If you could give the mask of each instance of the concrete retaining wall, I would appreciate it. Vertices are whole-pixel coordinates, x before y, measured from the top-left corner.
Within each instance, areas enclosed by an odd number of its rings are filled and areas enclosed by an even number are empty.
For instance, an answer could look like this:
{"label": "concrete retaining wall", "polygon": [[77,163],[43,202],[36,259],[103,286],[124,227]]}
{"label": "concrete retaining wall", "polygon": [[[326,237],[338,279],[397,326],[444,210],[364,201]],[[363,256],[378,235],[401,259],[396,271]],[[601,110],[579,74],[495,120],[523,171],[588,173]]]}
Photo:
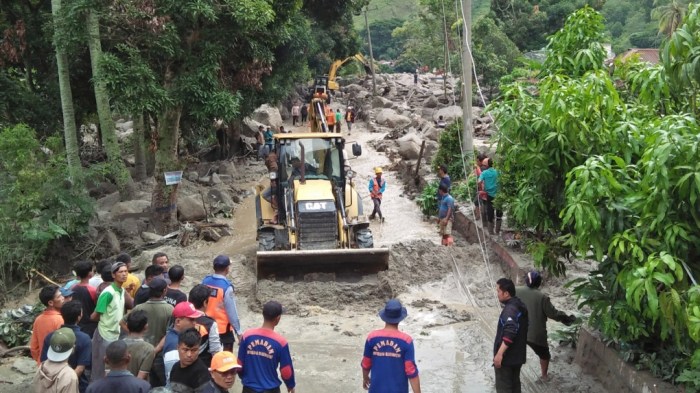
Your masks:
{"label": "concrete retaining wall", "polygon": [[587,373],[596,376],[610,392],[633,393],[671,393],[682,392],[683,390],[655,378],[646,372],[636,370],[633,366],[622,360],[616,351],[606,346],[598,338],[585,328],[580,328],[575,361]]}
{"label": "concrete retaining wall", "polygon": [[[581,327],[578,341],[575,361],[586,373],[596,376],[610,392],[623,393],[674,393],[683,391],[655,378],[646,372],[636,370],[633,366],[623,361],[613,349],[607,347],[587,329]],[[486,240],[491,252],[490,258],[500,264],[508,278],[512,279],[517,285],[521,285],[529,264],[518,262],[519,257],[513,254],[504,246],[488,236]],[[456,212],[453,229],[459,233],[472,243],[478,243],[477,226],[472,220],[460,212]],[[479,235],[483,236],[481,231]]]}

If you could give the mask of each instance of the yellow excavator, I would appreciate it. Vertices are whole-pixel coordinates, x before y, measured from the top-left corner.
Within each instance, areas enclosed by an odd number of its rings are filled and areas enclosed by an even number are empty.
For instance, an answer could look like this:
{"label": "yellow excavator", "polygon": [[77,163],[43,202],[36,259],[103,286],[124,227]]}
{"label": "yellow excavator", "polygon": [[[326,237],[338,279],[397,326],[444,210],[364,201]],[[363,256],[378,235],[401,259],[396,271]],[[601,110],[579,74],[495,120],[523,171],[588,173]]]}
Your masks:
{"label": "yellow excavator", "polygon": [[372,75],[373,71],[371,66],[369,62],[362,54],[359,53],[342,60],[336,60],[331,64],[330,69],[328,75],[327,84],[328,90],[335,91],[339,89],[339,86],[336,80],[336,74],[340,67],[353,60],[355,60],[362,64],[367,74]]}
{"label": "yellow excavator", "polygon": [[[278,158],[277,170],[269,173],[270,187],[259,184],[256,188],[256,220],[258,247],[256,269],[258,278],[281,277],[301,277],[310,272],[360,274],[374,273],[388,269],[389,248],[375,248],[367,216],[364,212],[361,198],[354,184],[355,173],[347,162],[345,148],[346,141],[340,133],[325,132],[328,128],[325,119],[325,96],[317,92],[312,100],[309,113],[312,132],[278,134],[274,136],[276,153]],[[354,143],[351,149],[354,156],[361,155],[360,145]]]}

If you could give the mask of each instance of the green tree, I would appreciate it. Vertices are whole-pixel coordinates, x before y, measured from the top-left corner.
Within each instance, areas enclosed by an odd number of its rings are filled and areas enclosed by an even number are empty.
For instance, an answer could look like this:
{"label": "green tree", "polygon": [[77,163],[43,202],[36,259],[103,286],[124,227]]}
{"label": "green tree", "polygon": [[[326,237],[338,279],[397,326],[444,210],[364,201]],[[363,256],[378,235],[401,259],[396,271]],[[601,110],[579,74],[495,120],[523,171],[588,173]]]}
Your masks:
{"label": "green tree", "polygon": [[[72,92],[71,90],[68,60],[65,50],[58,41],[61,34],[57,32],[54,39],[55,46],[59,85],[63,118],[64,137],[66,149],[68,168],[72,178],[75,178],[80,167],[81,167],[78,146],[76,126]],[[61,0],[52,0],[51,2],[54,25],[55,30],[60,28],[61,8]]]}
{"label": "green tree", "polygon": [[494,20],[488,17],[483,17],[476,22],[472,30],[474,64],[481,83],[487,90],[488,96],[493,96],[498,87],[498,83],[503,76],[509,74],[517,64],[521,54],[516,45],[499,29]]}
{"label": "green tree", "polygon": [[503,166],[504,180],[499,200],[507,209],[509,218],[518,227],[531,233],[529,247],[537,263],[554,272],[564,272],[566,258],[572,255],[597,261],[598,266],[589,276],[573,281],[574,291],[591,311],[589,323],[600,330],[606,338],[638,352],[641,363],[659,376],[672,381],[694,384],[688,387],[700,387],[696,374],[700,352],[700,288],[691,277],[700,275],[700,217],[696,204],[700,191],[700,166],[695,158],[700,147],[700,132],[695,105],[697,84],[694,74],[695,52],[700,46],[700,12],[694,6],[689,12],[685,22],[662,47],[662,64],[654,66],[634,62],[616,65],[614,77],[602,69],[599,43],[603,29],[600,16],[588,7],[580,10],[568,18],[564,28],[550,39],[545,65],[536,84],[518,82],[503,88],[504,101],[493,105],[502,134],[499,145]]}
{"label": "green tree", "polygon": [[[659,24],[659,33],[660,33],[668,37],[680,26],[683,20],[687,6],[686,2],[677,0],[654,0],[654,5],[658,7],[653,9],[651,14],[653,18],[657,19]],[[664,4],[659,4],[663,2]]]}

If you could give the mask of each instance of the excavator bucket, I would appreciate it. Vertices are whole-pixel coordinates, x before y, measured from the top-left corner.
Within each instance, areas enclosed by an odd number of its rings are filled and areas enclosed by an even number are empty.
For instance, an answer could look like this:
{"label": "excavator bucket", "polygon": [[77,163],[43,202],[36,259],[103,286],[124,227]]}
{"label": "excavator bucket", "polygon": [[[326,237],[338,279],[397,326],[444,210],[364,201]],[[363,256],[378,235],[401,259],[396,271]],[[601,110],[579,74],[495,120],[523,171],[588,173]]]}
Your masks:
{"label": "excavator bucket", "polygon": [[269,278],[273,276],[277,278],[286,277],[300,277],[309,273],[334,273],[338,275],[354,276],[375,273],[388,270],[389,248],[363,248],[361,249],[348,249],[273,251],[257,251],[257,279]]}

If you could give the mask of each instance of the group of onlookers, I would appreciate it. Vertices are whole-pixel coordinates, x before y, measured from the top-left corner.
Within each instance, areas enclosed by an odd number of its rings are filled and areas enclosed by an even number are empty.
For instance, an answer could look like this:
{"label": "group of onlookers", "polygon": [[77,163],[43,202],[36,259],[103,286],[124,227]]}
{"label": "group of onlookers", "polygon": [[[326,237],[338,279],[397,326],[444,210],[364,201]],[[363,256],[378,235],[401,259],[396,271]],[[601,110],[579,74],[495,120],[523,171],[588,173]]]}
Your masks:
{"label": "group of onlookers", "polygon": [[[39,366],[33,381],[34,392],[79,393],[144,393],[158,387],[165,387],[173,392],[219,393],[226,392],[233,386],[236,374],[240,374],[246,390],[256,392],[277,388],[281,385],[275,371],[280,365],[283,380],[292,391],[294,386],[294,374],[286,341],[273,331],[282,314],[282,307],[275,301],[268,302],[263,309],[263,327],[241,333],[233,284],[228,279],[231,262],[227,256],[217,256],[213,262],[213,273],[207,276],[186,295],[180,288],[186,272],[179,264],[168,268],[168,256],[157,252],[146,269],[143,283],[129,272],[131,258],[126,254],[119,255],[115,261],[102,261],[93,266],[92,262],[82,261],[75,264],[76,279],[61,287],[50,285],[42,288],[39,296],[46,309],[35,319],[30,344],[31,354]],[[236,339],[243,341],[237,356],[232,353]],[[267,356],[270,346],[276,348],[275,356]]]}

